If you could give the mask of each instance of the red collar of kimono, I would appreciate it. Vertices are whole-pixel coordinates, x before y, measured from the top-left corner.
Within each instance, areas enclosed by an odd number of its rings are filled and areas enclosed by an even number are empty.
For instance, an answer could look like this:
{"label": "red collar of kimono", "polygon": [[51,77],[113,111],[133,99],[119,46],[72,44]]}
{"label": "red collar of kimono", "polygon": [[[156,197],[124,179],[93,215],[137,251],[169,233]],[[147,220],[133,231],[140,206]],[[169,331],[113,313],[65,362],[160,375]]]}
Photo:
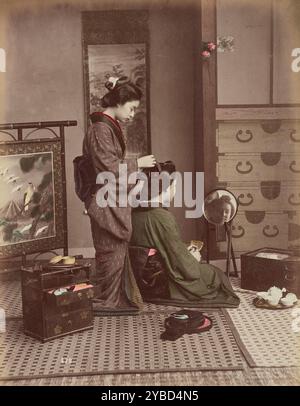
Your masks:
{"label": "red collar of kimono", "polygon": [[122,130],[117,120],[114,119],[110,116],[102,112],[95,112],[90,115],[92,122],[103,121],[100,119],[106,118],[114,124],[122,134]]}

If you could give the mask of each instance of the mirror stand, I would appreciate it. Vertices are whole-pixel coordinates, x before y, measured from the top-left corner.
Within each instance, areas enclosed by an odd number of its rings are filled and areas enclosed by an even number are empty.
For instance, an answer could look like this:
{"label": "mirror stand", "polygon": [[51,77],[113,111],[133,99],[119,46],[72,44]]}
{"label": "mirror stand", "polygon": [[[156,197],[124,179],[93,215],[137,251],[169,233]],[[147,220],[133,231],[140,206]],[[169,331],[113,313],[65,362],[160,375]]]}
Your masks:
{"label": "mirror stand", "polygon": [[[227,244],[226,265],[226,274],[227,276],[231,276],[238,277],[237,265],[236,264],[235,256],[232,243],[232,220],[224,224],[225,230],[227,238]],[[233,273],[230,273],[231,260],[232,260],[234,271]]]}
{"label": "mirror stand", "polygon": [[[226,273],[227,277],[231,276],[235,277],[239,277],[238,273],[236,261],[232,243],[232,220],[224,224],[227,244],[226,259]],[[206,221],[207,229],[207,263],[211,262],[210,261],[210,254],[209,243],[210,239],[209,232],[209,223],[210,222]],[[234,270],[234,272],[230,272],[231,265],[231,261],[232,261]]]}

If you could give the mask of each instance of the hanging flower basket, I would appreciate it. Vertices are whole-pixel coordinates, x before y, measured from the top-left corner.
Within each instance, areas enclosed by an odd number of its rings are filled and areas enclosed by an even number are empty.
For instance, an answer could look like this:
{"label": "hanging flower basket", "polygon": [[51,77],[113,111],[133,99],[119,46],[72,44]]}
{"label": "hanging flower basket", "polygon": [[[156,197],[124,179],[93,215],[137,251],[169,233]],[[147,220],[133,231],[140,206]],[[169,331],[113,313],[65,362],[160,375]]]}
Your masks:
{"label": "hanging flower basket", "polygon": [[217,39],[217,45],[213,42],[202,42],[202,46],[201,55],[202,59],[205,60],[209,59],[212,53],[216,50],[219,52],[233,52],[234,50],[234,38],[231,36],[218,36]]}

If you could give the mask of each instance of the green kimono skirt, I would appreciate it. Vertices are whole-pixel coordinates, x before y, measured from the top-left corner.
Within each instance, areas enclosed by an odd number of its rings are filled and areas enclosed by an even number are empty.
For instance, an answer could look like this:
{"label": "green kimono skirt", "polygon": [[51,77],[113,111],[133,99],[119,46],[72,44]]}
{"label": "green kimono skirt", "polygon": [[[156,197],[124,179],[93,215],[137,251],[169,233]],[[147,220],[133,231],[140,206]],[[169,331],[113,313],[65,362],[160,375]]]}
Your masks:
{"label": "green kimono skirt", "polygon": [[234,293],[230,283],[226,275],[218,268],[210,264],[199,263],[187,249],[180,237],[179,229],[174,216],[165,208],[159,207],[157,208],[141,209],[133,210],[132,215],[132,223],[133,231],[131,241],[131,245],[157,249],[161,255],[164,261],[167,270],[170,296],[170,302],[182,305],[188,305],[198,307],[237,307],[240,301],[238,296]]}

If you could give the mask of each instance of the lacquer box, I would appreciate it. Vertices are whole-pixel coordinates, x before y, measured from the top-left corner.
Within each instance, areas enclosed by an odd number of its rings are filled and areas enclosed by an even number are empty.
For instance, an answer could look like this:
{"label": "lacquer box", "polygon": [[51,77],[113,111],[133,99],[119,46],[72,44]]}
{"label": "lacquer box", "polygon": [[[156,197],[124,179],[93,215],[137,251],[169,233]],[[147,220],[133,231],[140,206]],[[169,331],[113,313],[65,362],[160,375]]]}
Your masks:
{"label": "lacquer box", "polygon": [[36,264],[35,266],[22,268],[22,297],[24,328],[24,333],[28,335],[36,338],[44,342],[54,338],[92,328],[93,324],[92,303],[93,291],[93,287],[90,283],[90,264],[80,265],[68,265],[44,266]]}
{"label": "lacquer box", "polygon": [[293,251],[289,250],[270,248],[260,248],[260,249],[246,253],[241,255],[241,288],[244,289],[258,291],[267,291],[270,287],[275,286],[279,288],[286,288],[288,292],[294,293],[300,298],[300,256],[294,255]]}

